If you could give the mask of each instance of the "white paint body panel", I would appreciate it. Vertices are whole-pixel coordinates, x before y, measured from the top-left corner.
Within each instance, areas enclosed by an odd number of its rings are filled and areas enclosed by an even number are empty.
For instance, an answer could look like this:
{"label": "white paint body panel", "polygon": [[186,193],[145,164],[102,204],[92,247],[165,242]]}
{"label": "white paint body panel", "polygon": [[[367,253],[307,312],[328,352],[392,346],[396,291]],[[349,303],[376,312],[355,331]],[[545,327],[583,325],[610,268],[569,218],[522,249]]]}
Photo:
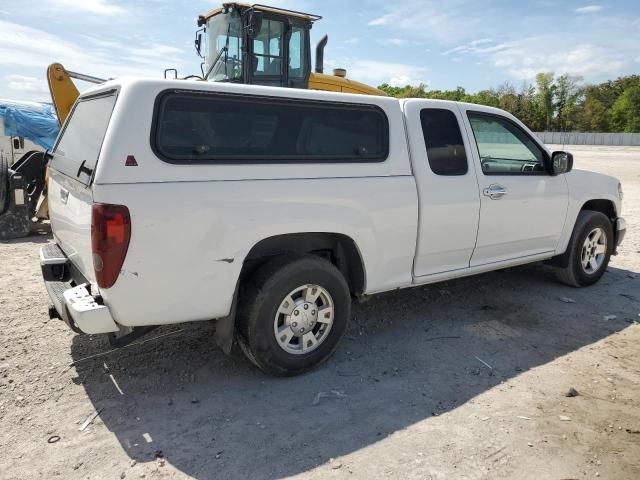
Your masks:
{"label": "white paint body panel", "polygon": [[582,206],[587,202],[594,199],[601,199],[608,200],[614,204],[616,216],[622,217],[622,203],[618,193],[619,179],[610,176],[588,171],[578,170],[574,170],[564,175],[568,186],[569,200],[566,221],[556,249],[559,252],[565,252],[570,239],[573,227]]}
{"label": "white paint body panel", "polygon": [[[287,233],[314,232],[332,232],[347,235],[355,241],[366,268],[366,287],[368,292],[381,291],[412,284],[411,268],[415,246],[417,218],[417,202],[415,184],[411,176],[385,178],[241,181],[226,181],[107,185],[94,186],[96,200],[105,203],[121,202],[129,207],[132,218],[132,236],[128,253],[120,276],[114,286],[101,292],[117,322],[124,325],[137,325],[175,322],[176,317],[187,321],[224,317],[229,313],[231,301],[243,261],[253,246],[263,239]],[[167,188],[174,192],[167,196]],[[233,259],[232,264],[222,259]]]}
{"label": "white paint body panel", "polygon": [[[578,171],[562,177],[518,177],[508,186],[515,193],[498,207],[482,203],[480,175],[476,147],[463,110],[470,106],[449,102],[410,100],[280,88],[181,81],[125,79],[94,87],[88,94],[114,89],[119,92],[90,188],[53,171],[49,182],[52,225],[56,239],[85,276],[94,283],[90,241],[91,203],[97,202],[127,205],[131,214],[132,236],[121,274],[113,287],[99,291],[115,322],[125,326],[153,325],[219,318],[229,314],[242,263],[252,247],[265,238],[289,233],[324,232],[343,234],[353,239],[364,264],[366,294],[438,281],[547,258],[564,250],[578,212],[585,199],[617,197],[617,180],[591,177],[586,181]],[[389,156],[385,162],[344,164],[178,165],[162,162],[151,149],[150,142],[154,104],[159,93],[167,89],[194,90],[325,101],[373,104],[381,108],[389,120]],[[453,110],[461,126],[469,163],[468,175],[457,177],[436,176],[429,168],[420,121],[420,108],[431,107]],[[66,205],[57,197],[60,187],[70,191]],[[127,155],[135,155],[138,167],[124,166]],[[488,111],[509,116],[498,109]]]}

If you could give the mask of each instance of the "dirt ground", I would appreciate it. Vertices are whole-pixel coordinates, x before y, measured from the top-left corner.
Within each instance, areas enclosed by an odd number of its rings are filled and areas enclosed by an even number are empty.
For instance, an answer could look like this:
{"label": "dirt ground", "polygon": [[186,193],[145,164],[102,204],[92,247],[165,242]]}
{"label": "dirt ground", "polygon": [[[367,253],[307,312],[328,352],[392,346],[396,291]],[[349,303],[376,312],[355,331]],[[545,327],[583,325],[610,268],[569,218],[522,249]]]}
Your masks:
{"label": "dirt ground", "polygon": [[[625,193],[624,212],[630,233],[599,285],[577,290],[556,283],[548,266],[535,265],[383,295],[355,307],[350,331],[335,356],[319,370],[295,379],[267,378],[240,357],[227,357],[212,346],[212,324],[205,323],[160,329],[148,336],[176,333],[95,358],[86,358],[110,349],[101,337],[76,336],[60,321],[47,320],[48,299],[39,273],[38,250],[52,238],[45,230],[27,239],[0,244],[0,479],[113,479],[124,478],[273,479],[277,478],[328,479],[484,479],[636,479],[640,478],[640,263],[640,148],[572,147],[578,167],[612,174],[622,179]],[[83,432],[78,429],[97,408],[100,414]],[[571,387],[579,392],[577,397],[564,396]]]}

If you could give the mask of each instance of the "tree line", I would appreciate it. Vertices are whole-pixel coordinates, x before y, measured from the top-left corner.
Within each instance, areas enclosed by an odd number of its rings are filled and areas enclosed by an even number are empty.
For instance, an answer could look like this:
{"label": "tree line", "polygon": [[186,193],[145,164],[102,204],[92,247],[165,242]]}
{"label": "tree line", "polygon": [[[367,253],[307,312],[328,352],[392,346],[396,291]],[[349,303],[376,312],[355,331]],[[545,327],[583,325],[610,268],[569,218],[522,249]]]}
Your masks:
{"label": "tree line", "polygon": [[518,91],[511,83],[506,82],[498,87],[471,93],[459,86],[454,90],[428,90],[426,85],[397,87],[383,84],[378,87],[389,95],[400,98],[424,98],[460,101],[501,108],[515,115],[533,131],[631,132],[640,132],[640,75],[631,75],[597,84],[584,84],[581,77],[564,74],[557,77],[554,73],[538,73],[533,83],[524,82]]}

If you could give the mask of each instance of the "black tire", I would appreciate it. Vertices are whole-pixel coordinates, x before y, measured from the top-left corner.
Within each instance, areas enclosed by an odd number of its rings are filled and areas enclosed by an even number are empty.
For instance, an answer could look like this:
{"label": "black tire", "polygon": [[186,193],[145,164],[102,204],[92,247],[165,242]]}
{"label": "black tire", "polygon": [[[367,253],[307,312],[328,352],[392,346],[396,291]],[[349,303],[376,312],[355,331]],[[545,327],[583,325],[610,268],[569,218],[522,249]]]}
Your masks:
{"label": "black tire", "polygon": [[[591,285],[597,282],[605,272],[610,260],[614,247],[613,227],[610,220],[603,213],[588,210],[584,210],[579,213],[566,253],[566,266],[557,268],[556,273],[557,277],[561,282],[574,287],[582,287]],[[592,272],[587,272],[583,266],[582,261],[583,246],[589,234],[596,228],[600,228],[604,231],[606,238],[606,250],[604,258],[602,262],[596,270]]]}
{"label": "black tire", "polygon": [[[268,262],[252,275],[248,283],[241,288],[239,300],[237,322],[240,346],[249,360],[266,373],[275,376],[290,376],[300,374],[319,366],[333,354],[346,330],[350,318],[351,300],[348,284],[340,272],[332,263],[313,255],[278,257]],[[275,319],[280,305],[291,291],[308,284],[318,285],[327,291],[334,303],[333,322],[323,341],[313,350],[308,353],[291,354],[279,345],[274,328]]]}
{"label": "black tire", "polygon": [[7,204],[9,183],[8,178],[8,164],[6,158],[0,154],[0,214],[4,213],[4,212],[8,206]]}

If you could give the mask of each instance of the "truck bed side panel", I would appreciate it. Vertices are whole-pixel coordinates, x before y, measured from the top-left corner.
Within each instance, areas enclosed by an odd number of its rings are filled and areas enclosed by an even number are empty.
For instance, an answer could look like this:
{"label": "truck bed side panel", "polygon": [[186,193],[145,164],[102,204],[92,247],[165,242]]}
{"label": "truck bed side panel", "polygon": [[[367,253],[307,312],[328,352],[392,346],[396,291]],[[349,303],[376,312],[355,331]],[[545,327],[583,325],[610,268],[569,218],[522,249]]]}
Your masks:
{"label": "truck bed side panel", "polygon": [[364,261],[367,292],[382,291],[410,284],[416,235],[417,199],[415,184],[412,175],[380,178],[191,182],[102,185],[94,185],[95,201],[128,205],[132,218],[132,236],[129,249],[120,277],[112,288],[100,292],[116,321],[124,325],[163,324],[223,317],[229,313],[235,286],[245,257],[253,246],[264,238],[289,233],[312,232],[331,232],[345,234],[354,240]]}

